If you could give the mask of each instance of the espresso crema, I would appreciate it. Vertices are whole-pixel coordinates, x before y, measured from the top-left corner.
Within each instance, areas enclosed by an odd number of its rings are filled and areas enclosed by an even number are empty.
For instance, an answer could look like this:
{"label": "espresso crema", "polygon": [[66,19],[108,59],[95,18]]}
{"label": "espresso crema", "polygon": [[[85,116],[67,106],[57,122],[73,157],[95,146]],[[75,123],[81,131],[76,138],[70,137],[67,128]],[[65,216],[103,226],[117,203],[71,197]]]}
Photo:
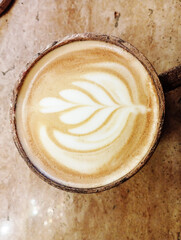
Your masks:
{"label": "espresso crema", "polygon": [[81,188],[96,187],[108,184],[122,177],[139,164],[150,150],[157,134],[159,119],[159,101],[153,81],[145,68],[136,57],[120,47],[109,43],[95,40],[85,40],[72,42],[56,48],[45,55],[32,67],[26,76],[17,98],[16,113],[16,124],[18,136],[23,148],[31,162],[45,175],[57,182],[69,186]]}

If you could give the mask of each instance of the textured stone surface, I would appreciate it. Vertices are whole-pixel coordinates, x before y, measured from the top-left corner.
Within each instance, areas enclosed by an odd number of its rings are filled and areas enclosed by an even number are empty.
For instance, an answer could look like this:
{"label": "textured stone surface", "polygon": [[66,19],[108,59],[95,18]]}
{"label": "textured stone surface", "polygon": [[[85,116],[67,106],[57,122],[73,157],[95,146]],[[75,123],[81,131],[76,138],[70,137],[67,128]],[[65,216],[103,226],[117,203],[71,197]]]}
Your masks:
{"label": "textured stone surface", "polygon": [[19,155],[12,141],[10,130],[8,113],[9,109],[9,97],[14,84],[23,68],[33,55],[50,43],[68,34],[83,32],[93,32],[111,34],[123,38],[131,43],[144,53],[159,73],[177,65],[181,62],[181,27],[180,22],[181,2],[174,0],[167,1],[157,0],[147,1],[135,0],[121,1],[99,0],[86,1],[49,0],[45,1],[41,0],[21,1],[16,0],[9,11],[0,18],[0,240],[37,240],[41,239],[52,240],[90,240],[94,239],[105,240],[163,240],[179,240],[181,236],[181,122],[181,88],[166,94],[166,117],[164,129],[160,143],[154,155],[142,170],[128,181],[118,187],[102,193],[89,195],[67,193],[56,189],[46,184],[31,172]]}

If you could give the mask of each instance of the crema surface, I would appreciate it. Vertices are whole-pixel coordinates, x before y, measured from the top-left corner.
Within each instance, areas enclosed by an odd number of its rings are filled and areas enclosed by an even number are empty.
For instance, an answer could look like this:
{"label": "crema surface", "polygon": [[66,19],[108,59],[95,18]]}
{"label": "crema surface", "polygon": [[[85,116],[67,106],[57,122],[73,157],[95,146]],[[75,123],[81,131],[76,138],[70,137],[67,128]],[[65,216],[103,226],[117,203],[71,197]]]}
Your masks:
{"label": "crema surface", "polygon": [[27,75],[22,86],[18,96],[16,110],[16,122],[18,135],[22,145],[28,157],[40,171],[55,181],[74,187],[95,187],[104,185],[116,180],[129,172],[142,160],[150,149],[157,133],[159,114],[159,107],[157,94],[153,81],[144,67],[135,57],[123,49],[112,44],[99,41],[86,40],[73,42],[55,49],[44,56],[37,62]]}

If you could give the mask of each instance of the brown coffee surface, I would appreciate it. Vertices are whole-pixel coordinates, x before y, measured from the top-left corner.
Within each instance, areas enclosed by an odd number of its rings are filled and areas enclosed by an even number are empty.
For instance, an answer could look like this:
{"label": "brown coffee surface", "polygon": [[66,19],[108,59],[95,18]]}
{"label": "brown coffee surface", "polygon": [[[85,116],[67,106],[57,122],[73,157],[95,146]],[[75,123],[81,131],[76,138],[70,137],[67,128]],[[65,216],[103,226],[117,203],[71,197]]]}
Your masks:
{"label": "brown coffee surface", "polygon": [[57,48],[43,56],[30,70],[25,79],[18,96],[16,110],[16,122],[18,135],[22,145],[28,157],[37,168],[46,175],[57,182],[74,187],[96,187],[108,184],[122,177],[137,166],[144,158],[149,151],[156,137],[159,123],[159,109],[158,98],[153,81],[144,66],[132,55],[125,50],[112,44],[99,41],[88,41],[76,41]]}

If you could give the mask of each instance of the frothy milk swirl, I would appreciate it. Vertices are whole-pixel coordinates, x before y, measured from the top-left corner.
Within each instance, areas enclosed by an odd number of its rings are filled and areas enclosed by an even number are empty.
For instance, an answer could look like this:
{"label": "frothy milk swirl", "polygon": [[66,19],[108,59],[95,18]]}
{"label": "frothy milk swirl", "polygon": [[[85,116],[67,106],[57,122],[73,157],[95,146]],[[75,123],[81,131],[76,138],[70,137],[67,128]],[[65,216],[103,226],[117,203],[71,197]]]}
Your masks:
{"label": "frothy milk swirl", "polygon": [[74,42],[58,48],[44,56],[32,69],[26,78],[19,95],[17,107],[17,125],[19,134],[25,149],[29,156],[33,157],[42,168],[51,169],[50,173],[57,177],[61,174],[62,181],[69,182],[73,181],[77,184],[81,184],[85,185],[91,183],[95,185],[102,179],[108,183],[118,176],[123,175],[136,165],[145,154],[153,140],[156,131],[158,114],[157,99],[154,87],[151,79],[141,63],[133,56],[124,50],[114,45],[97,41],[83,41],[81,42]]}

